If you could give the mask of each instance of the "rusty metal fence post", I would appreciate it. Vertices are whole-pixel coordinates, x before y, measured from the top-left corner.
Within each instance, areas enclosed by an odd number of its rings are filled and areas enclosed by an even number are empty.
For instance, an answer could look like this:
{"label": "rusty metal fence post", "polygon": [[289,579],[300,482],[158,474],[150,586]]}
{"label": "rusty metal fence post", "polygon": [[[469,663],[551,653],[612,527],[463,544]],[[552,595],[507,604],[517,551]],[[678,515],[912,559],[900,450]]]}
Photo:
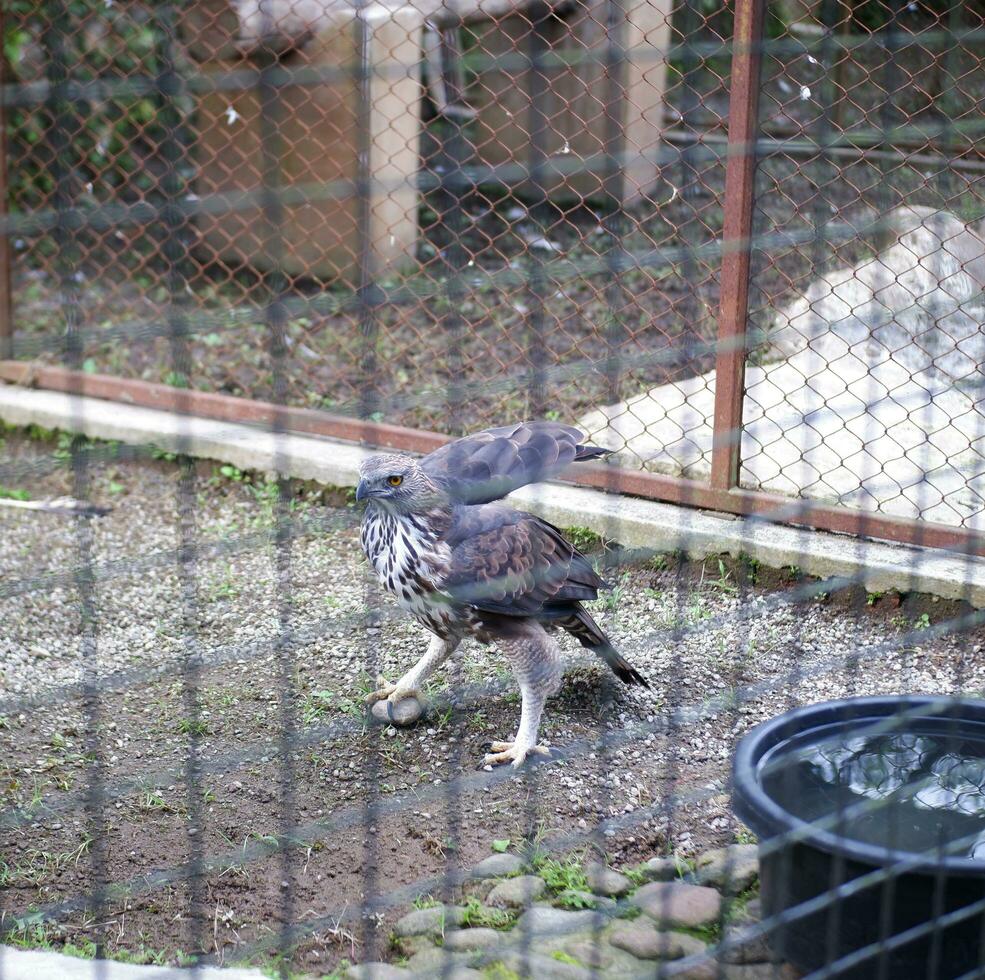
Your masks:
{"label": "rusty metal fence post", "polygon": [[740,457],[746,352],[746,332],[755,191],[754,185],[761,67],[761,51],[765,4],[764,0],[737,0],[730,92],[720,305],[713,428],[714,432],[710,482],[713,489],[729,490],[737,486]]}

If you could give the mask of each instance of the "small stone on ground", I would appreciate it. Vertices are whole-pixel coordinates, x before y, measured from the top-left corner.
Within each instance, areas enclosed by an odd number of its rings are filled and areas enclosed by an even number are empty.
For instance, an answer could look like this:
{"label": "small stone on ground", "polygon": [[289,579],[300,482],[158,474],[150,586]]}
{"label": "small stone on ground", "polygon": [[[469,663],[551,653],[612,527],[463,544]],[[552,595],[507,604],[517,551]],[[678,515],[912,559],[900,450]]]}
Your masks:
{"label": "small stone on ground", "polygon": [[629,893],[632,889],[632,883],[626,876],[599,863],[593,863],[585,867],[590,889],[597,894],[614,898],[619,898]]}
{"label": "small stone on ground", "polygon": [[695,878],[699,884],[708,885],[721,889],[729,894],[739,894],[754,884],[758,877],[759,869],[757,844],[737,844],[724,848],[720,848],[708,851],[698,857]]}
{"label": "small stone on ground", "polygon": [[613,926],[609,939],[612,945],[644,960],[663,959],[673,960],[703,952],[707,948],[700,940],[687,934],[658,930],[649,919],[639,919],[629,922],[620,922]]}
{"label": "small stone on ground", "polygon": [[471,876],[476,879],[483,879],[504,877],[522,872],[525,866],[524,862],[518,855],[507,853],[493,854],[479,862],[472,870]]}
{"label": "small stone on ground", "polygon": [[652,918],[662,923],[692,928],[698,928],[715,923],[719,918],[722,896],[713,888],[677,882],[654,882],[639,889],[630,900]]}
{"label": "small stone on ground", "polygon": [[544,895],[546,891],[546,884],[543,879],[535,875],[524,875],[508,879],[497,884],[489,893],[485,903],[493,907],[508,908],[525,908],[530,906]]}
{"label": "small stone on ground", "polygon": [[491,928],[477,927],[478,928],[458,929],[447,932],[444,938],[444,948],[454,951],[464,951],[487,950],[503,945],[507,934]]}
{"label": "small stone on ground", "polygon": [[461,923],[464,911],[458,906],[438,906],[415,910],[405,915],[394,924],[394,932],[396,936],[401,937],[442,934],[449,925],[457,925]]}

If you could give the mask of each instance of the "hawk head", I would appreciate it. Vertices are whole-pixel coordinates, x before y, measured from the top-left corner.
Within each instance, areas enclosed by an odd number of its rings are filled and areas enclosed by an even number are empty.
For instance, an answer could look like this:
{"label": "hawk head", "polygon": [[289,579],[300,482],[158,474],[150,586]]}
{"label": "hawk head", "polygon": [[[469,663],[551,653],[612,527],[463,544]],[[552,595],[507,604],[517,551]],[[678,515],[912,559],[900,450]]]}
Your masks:
{"label": "hawk head", "polygon": [[447,496],[427,475],[412,457],[396,454],[380,454],[365,460],[360,467],[360,480],[356,490],[356,501],[367,499],[373,501],[389,510],[400,513],[424,513],[439,504],[447,502]]}

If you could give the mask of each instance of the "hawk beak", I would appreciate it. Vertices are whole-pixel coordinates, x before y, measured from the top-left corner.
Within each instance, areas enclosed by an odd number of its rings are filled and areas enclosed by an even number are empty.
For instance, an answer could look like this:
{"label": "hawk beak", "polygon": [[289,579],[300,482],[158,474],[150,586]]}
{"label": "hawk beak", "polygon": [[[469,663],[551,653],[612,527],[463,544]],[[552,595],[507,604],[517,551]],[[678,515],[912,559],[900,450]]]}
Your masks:
{"label": "hawk beak", "polygon": [[355,498],[357,502],[366,499],[370,494],[367,484],[365,480],[360,480],[356,489]]}

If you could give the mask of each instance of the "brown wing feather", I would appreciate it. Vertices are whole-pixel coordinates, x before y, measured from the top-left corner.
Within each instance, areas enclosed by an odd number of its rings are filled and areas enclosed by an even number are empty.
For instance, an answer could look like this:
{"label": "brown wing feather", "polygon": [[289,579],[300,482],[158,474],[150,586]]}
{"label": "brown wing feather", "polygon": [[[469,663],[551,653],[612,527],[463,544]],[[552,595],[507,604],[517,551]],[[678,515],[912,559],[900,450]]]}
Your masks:
{"label": "brown wing feather", "polygon": [[530,515],[524,515],[514,522],[483,530],[458,543],[452,553],[451,566],[445,588],[454,598],[482,610],[515,616],[532,616],[546,611],[551,604],[596,598],[598,589],[605,586],[585,557],[576,551],[556,528]]}

